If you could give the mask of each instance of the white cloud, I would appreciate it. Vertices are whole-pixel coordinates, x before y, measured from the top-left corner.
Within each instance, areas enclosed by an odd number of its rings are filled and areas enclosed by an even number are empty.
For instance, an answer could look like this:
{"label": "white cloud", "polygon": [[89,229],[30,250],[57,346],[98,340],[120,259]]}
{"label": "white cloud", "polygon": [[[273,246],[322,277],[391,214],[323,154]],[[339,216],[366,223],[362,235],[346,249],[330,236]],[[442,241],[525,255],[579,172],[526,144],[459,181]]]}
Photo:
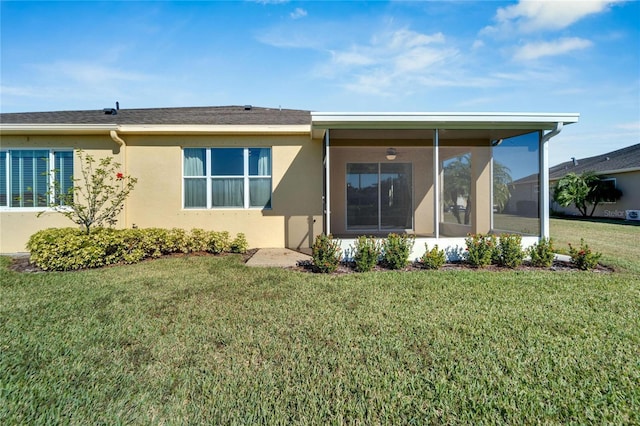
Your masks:
{"label": "white cloud", "polygon": [[555,56],[564,54],[571,51],[588,48],[588,47],[592,46],[592,42],[588,40],[576,37],[572,37],[570,38],[564,38],[548,42],[536,42],[528,43],[519,48],[514,55],[514,59],[521,61],[535,60],[536,59],[547,56]]}
{"label": "white cloud", "polygon": [[496,26],[489,26],[483,29],[482,33],[509,33],[514,30],[519,32],[528,33],[543,30],[558,30],[568,27],[574,23],[590,15],[606,11],[614,4],[623,0],[558,0],[552,1],[530,0],[520,0],[519,3],[498,9],[495,16]]}
{"label": "white cloud", "polygon": [[307,11],[301,8],[296,8],[291,14],[290,12],[290,17],[293,19],[299,19],[307,16]]}
{"label": "white cloud", "polygon": [[472,45],[472,49],[475,49],[473,50],[479,49],[485,46],[485,45],[484,41],[478,39],[474,41]]}
{"label": "white cloud", "polygon": [[60,61],[49,64],[40,64],[35,67],[43,73],[60,78],[66,78],[80,83],[91,84],[103,84],[110,81],[143,81],[152,77],[146,74],[128,71],[124,71],[120,69],[87,62]]}
{"label": "white cloud", "polygon": [[621,123],[617,125],[616,124],[616,128],[623,130],[628,130],[633,131],[640,132],[640,120],[638,121],[625,123]]}
{"label": "white cloud", "polygon": [[436,84],[441,86],[444,76],[445,64],[455,60],[459,53],[457,49],[447,46],[445,37],[442,33],[424,34],[406,29],[399,29],[378,34],[372,37],[370,43],[353,45],[346,50],[331,50],[331,59],[328,64],[321,66],[317,72],[323,77],[340,79],[344,80],[343,87],[351,91],[380,95],[390,94],[391,86],[409,88],[412,84],[425,85]]}

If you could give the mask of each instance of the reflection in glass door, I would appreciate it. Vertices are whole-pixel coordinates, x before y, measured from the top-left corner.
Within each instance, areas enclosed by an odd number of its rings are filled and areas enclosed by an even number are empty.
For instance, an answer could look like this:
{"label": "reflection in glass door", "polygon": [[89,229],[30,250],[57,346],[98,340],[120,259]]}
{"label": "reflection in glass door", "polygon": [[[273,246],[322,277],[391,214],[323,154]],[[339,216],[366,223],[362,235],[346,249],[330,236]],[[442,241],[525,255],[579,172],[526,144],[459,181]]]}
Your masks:
{"label": "reflection in glass door", "polygon": [[413,220],[412,197],[412,167],[410,163],[347,163],[346,180],[347,230],[368,230],[372,231],[412,229]]}

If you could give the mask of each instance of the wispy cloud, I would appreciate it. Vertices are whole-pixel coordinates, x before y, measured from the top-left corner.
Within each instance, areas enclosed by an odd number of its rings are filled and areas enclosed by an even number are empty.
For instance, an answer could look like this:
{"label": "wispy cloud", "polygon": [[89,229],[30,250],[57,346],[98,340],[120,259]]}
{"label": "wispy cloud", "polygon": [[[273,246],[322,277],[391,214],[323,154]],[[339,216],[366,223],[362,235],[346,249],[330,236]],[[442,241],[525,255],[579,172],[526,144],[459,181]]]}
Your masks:
{"label": "wispy cloud", "polygon": [[342,79],[344,87],[351,91],[380,95],[391,93],[390,87],[409,86],[409,82],[422,85],[429,84],[429,79],[424,77],[431,76],[434,82],[440,80],[444,64],[455,60],[459,53],[456,48],[447,45],[445,37],[442,33],[423,34],[405,28],[380,33],[372,36],[369,43],[353,45],[344,50],[336,49],[330,51],[331,55],[329,63],[319,68],[319,74],[326,78]]}
{"label": "wispy cloud", "polygon": [[640,132],[640,120],[633,122],[621,123],[615,126],[617,128],[623,130],[628,130],[638,132]]}
{"label": "wispy cloud", "polygon": [[527,43],[516,50],[514,57],[515,60],[522,61],[534,60],[543,57],[561,55],[576,50],[584,49],[592,46],[592,42],[588,40],[576,37],[569,37],[547,42],[535,42]]}
{"label": "wispy cloud", "polygon": [[56,75],[62,79],[69,79],[78,83],[93,84],[104,84],[110,81],[144,81],[152,78],[148,74],[124,70],[119,68],[80,61],[59,61],[48,64],[41,64],[36,66],[42,73],[46,73],[50,75]]}
{"label": "wispy cloud", "polygon": [[287,3],[290,1],[288,0],[246,0],[246,1],[255,3],[267,5],[272,4],[280,4]]}
{"label": "wispy cloud", "polygon": [[290,13],[290,17],[293,19],[299,19],[307,16],[307,11],[301,8],[297,8],[292,12]]}
{"label": "wispy cloud", "polygon": [[529,33],[546,30],[561,30],[588,16],[606,11],[621,0],[595,0],[575,1],[563,0],[551,1],[529,0],[520,0],[519,3],[498,9],[494,18],[497,24],[485,27],[481,32],[485,34],[498,33],[510,33],[514,32]]}

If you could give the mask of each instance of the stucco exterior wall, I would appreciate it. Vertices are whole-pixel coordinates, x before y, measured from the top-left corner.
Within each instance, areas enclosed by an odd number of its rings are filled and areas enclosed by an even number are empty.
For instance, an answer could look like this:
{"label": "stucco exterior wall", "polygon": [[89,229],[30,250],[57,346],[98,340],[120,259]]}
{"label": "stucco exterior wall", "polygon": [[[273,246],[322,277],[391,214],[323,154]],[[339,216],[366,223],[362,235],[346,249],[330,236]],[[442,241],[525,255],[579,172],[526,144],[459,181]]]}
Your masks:
{"label": "stucco exterior wall", "polygon": [[[161,136],[119,134],[127,143],[126,148],[121,148],[108,136],[3,136],[2,148],[79,148],[98,159],[109,154],[126,168],[125,173],[137,178],[138,183],[128,199],[117,226],[122,227],[202,228],[207,230],[228,231],[233,236],[240,232],[244,232],[251,247],[287,247],[298,249],[311,247],[314,236],[322,232],[322,141],[310,139],[308,135],[204,135]],[[183,209],[182,204],[182,147],[272,147],[272,209]],[[3,209],[0,213],[0,253],[26,251],[25,243],[34,232],[51,227],[76,226],[70,221],[58,213],[46,213],[37,218],[40,209]],[[75,176],[79,177],[80,166],[76,157],[74,164]]]}
{"label": "stucco exterior wall", "polygon": [[[127,205],[127,226],[168,228],[175,227],[187,229],[196,228],[229,232],[233,235],[244,232],[251,247],[273,247],[308,248],[312,243],[314,236],[322,232],[322,178],[321,141],[313,141],[307,136],[226,135],[218,136],[124,136],[128,146],[127,157],[128,173],[138,178],[138,184]],[[183,209],[182,204],[182,150],[186,147],[272,147],[272,209]]]}
{"label": "stucco exterior wall", "polygon": [[[0,208],[0,253],[26,252],[26,244],[30,236],[37,231],[53,227],[77,227],[74,223],[59,213],[53,212],[49,209],[37,208]],[[98,136],[94,135],[72,136],[53,135],[43,136],[38,135],[24,136],[2,135],[2,149],[48,149],[81,148],[85,154],[93,156],[97,161],[107,156],[112,156],[115,162],[123,163],[123,150],[107,135]],[[76,154],[74,160],[75,177],[79,177],[80,163]],[[39,218],[38,213],[45,211]],[[125,217],[121,216],[120,221]]]}

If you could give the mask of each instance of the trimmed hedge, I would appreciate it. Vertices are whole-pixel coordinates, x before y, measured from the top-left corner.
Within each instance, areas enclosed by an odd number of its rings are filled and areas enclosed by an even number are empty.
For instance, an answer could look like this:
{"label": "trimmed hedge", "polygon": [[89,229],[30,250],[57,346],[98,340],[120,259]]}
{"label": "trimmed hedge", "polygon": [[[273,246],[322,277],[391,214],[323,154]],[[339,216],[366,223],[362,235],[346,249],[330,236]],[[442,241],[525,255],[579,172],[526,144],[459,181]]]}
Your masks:
{"label": "trimmed hedge", "polygon": [[239,234],[232,242],[228,232],[207,231],[200,229],[185,230],[176,228],[172,229],[151,228],[143,229],[123,229],[97,228],[88,234],[82,230],[74,228],[50,228],[33,234],[26,245],[30,253],[30,261],[43,270],[64,271],[100,267],[119,263],[132,264],[147,258],[154,258],[173,253],[207,252],[217,254],[227,252],[242,253],[246,252],[248,245],[243,234]]}

